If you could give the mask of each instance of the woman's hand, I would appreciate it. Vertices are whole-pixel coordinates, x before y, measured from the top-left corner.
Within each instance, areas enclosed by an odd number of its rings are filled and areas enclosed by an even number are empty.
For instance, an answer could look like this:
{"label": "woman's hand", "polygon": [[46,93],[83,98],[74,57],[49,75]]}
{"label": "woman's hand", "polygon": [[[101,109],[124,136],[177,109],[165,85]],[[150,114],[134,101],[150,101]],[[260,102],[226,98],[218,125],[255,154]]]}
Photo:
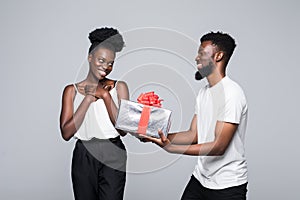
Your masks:
{"label": "woman's hand", "polygon": [[109,96],[109,91],[111,90],[113,86],[111,85],[104,85],[101,87],[102,86],[98,84],[98,86],[86,85],[84,89],[85,89],[85,94],[88,95],[92,96],[95,98],[92,100],[97,101],[99,99],[104,99],[108,94]]}

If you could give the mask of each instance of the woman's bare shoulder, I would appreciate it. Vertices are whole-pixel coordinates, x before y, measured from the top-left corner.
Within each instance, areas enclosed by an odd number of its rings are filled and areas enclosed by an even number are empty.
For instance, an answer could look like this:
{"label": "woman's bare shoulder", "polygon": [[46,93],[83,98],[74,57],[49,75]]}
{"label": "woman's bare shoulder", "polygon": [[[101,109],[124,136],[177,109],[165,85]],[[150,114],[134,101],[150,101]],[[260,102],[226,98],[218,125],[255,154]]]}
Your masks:
{"label": "woman's bare shoulder", "polygon": [[76,92],[75,85],[73,84],[69,84],[65,86],[63,92],[63,96],[68,96],[69,95],[74,96]]}

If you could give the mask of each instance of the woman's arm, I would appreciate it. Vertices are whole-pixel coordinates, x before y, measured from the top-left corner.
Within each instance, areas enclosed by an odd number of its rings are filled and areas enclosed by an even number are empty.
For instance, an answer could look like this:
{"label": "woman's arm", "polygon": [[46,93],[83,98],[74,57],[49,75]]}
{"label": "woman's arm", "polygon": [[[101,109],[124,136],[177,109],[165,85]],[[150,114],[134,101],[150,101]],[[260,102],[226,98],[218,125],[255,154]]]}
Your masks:
{"label": "woman's arm", "polygon": [[122,81],[118,81],[116,84],[116,86],[119,104],[120,106],[121,99],[129,100],[129,90],[127,85],[126,82]]}
{"label": "woman's arm", "polygon": [[[129,100],[129,90],[127,85],[126,82],[123,81],[119,81],[116,83],[116,87],[118,99],[119,108],[120,107],[121,99]],[[117,130],[121,136],[125,136],[127,133],[121,130],[117,129]],[[116,114],[116,118],[118,113],[118,111]]]}
{"label": "woman's arm", "polygon": [[[95,94],[95,97],[103,99],[111,121],[114,126],[116,121],[116,120],[118,112],[118,109],[111,96],[109,92],[109,89],[105,89],[98,87]],[[118,81],[116,85],[116,89],[118,98],[118,103],[120,104],[121,99],[127,99],[128,101],[129,95],[128,88],[126,83],[122,81]]]}
{"label": "woman's arm", "polygon": [[74,112],[74,104],[73,104],[76,92],[75,93],[75,89],[73,85],[69,85],[67,86],[66,86],[63,92],[62,99],[62,104],[60,116],[60,128],[63,139],[67,141],[74,136],[78,129],[81,125],[84,119],[86,113],[91,103],[95,101],[95,97],[91,95],[86,95],[85,97],[79,106],[75,113]]}

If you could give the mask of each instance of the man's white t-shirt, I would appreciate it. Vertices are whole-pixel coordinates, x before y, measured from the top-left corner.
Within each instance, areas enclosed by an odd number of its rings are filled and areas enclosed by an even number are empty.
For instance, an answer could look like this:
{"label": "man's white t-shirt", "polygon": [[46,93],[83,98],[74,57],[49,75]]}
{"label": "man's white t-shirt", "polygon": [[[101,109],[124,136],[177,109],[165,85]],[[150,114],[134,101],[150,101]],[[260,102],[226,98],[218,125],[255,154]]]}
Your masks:
{"label": "man's white t-shirt", "polygon": [[247,182],[247,165],[245,155],[244,143],[247,120],[247,102],[243,91],[239,85],[226,76],[222,80],[212,87],[206,86],[200,90],[196,100],[195,113],[197,118],[198,144],[214,141],[216,121],[238,124],[238,127],[224,155],[220,156],[199,156],[198,161],[193,174],[204,187],[212,189],[222,189],[240,185]]}

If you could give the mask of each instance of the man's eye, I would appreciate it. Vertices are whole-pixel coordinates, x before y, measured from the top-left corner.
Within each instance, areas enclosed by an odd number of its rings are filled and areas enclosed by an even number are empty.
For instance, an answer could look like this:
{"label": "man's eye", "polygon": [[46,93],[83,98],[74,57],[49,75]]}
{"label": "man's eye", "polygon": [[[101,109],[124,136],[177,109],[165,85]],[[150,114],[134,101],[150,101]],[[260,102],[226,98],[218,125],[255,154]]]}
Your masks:
{"label": "man's eye", "polygon": [[101,63],[104,63],[104,60],[103,59],[99,59],[100,64]]}
{"label": "man's eye", "polygon": [[111,66],[114,64],[112,63],[107,64],[110,66]]}

